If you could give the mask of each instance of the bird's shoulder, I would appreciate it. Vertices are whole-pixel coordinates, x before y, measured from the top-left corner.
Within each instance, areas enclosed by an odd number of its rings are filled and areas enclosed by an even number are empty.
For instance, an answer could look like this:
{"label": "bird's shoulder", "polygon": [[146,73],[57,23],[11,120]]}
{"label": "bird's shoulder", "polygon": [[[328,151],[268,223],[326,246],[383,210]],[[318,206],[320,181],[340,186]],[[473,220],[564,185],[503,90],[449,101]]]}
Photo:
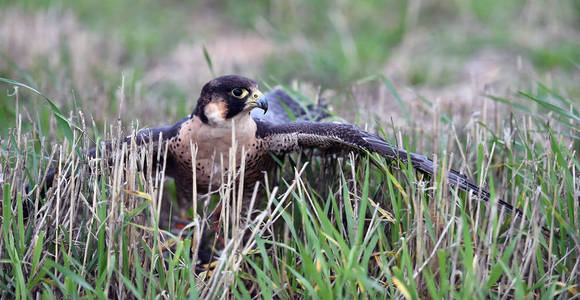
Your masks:
{"label": "bird's shoulder", "polygon": [[343,123],[318,122],[310,121],[295,121],[279,124],[269,122],[262,120],[256,120],[257,128],[256,136],[260,138],[265,138],[271,136],[285,134],[309,134],[325,136],[342,135],[357,133],[358,134],[365,135],[363,131],[355,125]]}
{"label": "bird's shoulder", "polygon": [[147,128],[140,130],[133,136],[129,136],[125,138],[125,142],[129,142],[133,138],[135,138],[138,145],[145,144],[151,142],[156,142],[160,141],[163,142],[171,139],[177,136],[182,126],[190,117],[187,117],[180,120],[173,125],[169,125],[154,127]]}

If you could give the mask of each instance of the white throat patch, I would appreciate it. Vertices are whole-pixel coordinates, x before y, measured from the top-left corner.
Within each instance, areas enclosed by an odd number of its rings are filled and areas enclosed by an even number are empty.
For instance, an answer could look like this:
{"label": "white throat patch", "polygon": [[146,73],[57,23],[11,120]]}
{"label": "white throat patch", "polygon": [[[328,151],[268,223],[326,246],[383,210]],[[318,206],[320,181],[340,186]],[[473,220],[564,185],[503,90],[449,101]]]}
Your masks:
{"label": "white throat patch", "polygon": [[225,121],[225,114],[227,109],[225,103],[220,101],[221,102],[213,102],[206,105],[204,109],[205,110],[204,112],[209,122],[209,124],[214,125],[218,125],[218,126]]}

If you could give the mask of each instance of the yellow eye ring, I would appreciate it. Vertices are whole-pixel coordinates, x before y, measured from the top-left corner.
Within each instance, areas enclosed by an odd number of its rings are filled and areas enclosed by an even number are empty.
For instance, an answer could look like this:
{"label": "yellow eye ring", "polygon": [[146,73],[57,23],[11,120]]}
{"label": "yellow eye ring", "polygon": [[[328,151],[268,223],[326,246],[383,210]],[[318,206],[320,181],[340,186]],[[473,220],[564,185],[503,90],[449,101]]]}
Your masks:
{"label": "yellow eye ring", "polygon": [[246,89],[240,88],[235,88],[231,91],[231,95],[237,98],[241,99],[247,96],[249,93]]}

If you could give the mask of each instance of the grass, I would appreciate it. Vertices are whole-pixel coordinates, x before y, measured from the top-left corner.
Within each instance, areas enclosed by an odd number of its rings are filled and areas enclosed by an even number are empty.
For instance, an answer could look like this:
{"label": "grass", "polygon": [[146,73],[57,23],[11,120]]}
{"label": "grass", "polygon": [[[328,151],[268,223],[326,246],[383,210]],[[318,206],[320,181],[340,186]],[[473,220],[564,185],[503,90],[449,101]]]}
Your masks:
{"label": "grass", "polygon": [[[578,298],[580,272],[579,175],[580,123],[576,32],[578,6],[564,1],[551,5],[538,1],[457,1],[452,3],[418,2],[362,2],[358,4],[317,1],[260,2],[242,7],[234,1],[195,3],[143,1],[129,5],[107,0],[98,7],[88,1],[1,2],[0,49],[0,142],[1,235],[0,240],[0,294],[2,298],[233,298],[400,298]],[[148,149],[102,153],[103,160],[87,162],[83,155],[97,142],[115,140],[137,128],[167,124],[191,112],[199,87],[215,73],[251,74],[271,86],[281,83],[295,89],[300,99],[316,100],[318,84],[335,89],[324,94],[337,112],[334,119],[351,121],[410,151],[432,155],[439,167],[435,177],[416,174],[410,167],[372,155],[351,154],[323,156],[310,151],[285,157],[255,196],[254,211],[246,224],[236,208],[240,198],[236,183],[222,187],[215,196],[192,201],[193,224],[181,239],[159,227],[159,209],[173,199],[175,187],[154,170],[138,167],[150,160]],[[462,66],[476,63],[480,49],[517,55],[522,69],[499,69],[503,76],[481,89],[469,80]],[[462,172],[523,212],[526,221],[520,223],[495,206],[449,188],[443,177],[450,166]],[[221,57],[216,39],[256,34],[275,48],[258,66]],[[226,252],[209,268],[196,262],[207,242],[200,237],[208,227],[206,217],[219,200],[230,203],[221,222]],[[55,167],[76,176],[60,177],[56,186],[46,197],[39,197],[38,188],[27,194],[26,185],[34,186],[48,169]],[[193,73],[181,66],[188,63],[175,49],[192,44],[200,47],[187,55],[200,57]],[[58,32],[55,44],[35,43],[52,32]],[[448,92],[468,87],[476,96]],[[172,72],[188,81],[168,81]],[[493,75],[492,67],[474,70]],[[26,218],[28,199],[35,203]],[[412,86],[415,96],[409,97],[405,86]],[[114,162],[110,168],[103,163],[109,158]],[[485,66],[494,64],[484,55]]]}
{"label": "grass", "polygon": [[[24,218],[24,185],[46,167],[27,169],[30,160],[44,162],[33,141],[18,128],[2,144],[3,203],[2,242],[3,296],[124,297],[149,298],[163,293],[171,297],[210,297],[262,295],[267,298],[275,296],[284,298],[421,297],[441,298],[474,296],[480,298],[504,295],[554,297],[575,295],[580,241],[576,195],[579,189],[576,171],[579,165],[576,152],[579,115],[573,103],[544,86],[537,95],[521,93],[524,97],[537,104],[537,112],[525,112],[521,119],[512,119],[513,135],[493,131],[484,124],[476,126],[473,138],[479,140],[472,149],[462,147],[460,165],[467,165],[479,181],[489,183],[492,193],[510,201],[525,213],[526,222],[509,222],[510,217],[496,208],[449,189],[442,178],[452,158],[442,154],[438,160],[441,171],[433,178],[417,177],[409,167],[394,165],[377,156],[354,156],[320,159],[311,155],[291,156],[269,180],[280,184],[257,201],[260,214],[244,227],[235,210],[227,212],[232,220],[223,218],[227,251],[213,271],[200,271],[193,258],[197,256],[201,227],[165,251],[161,246],[171,242],[171,234],[159,229],[157,216],[163,192],[156,172],[138,172],[135,167],[147,159],[146,149],[127,156],[111,152],[115,164],[111,170],[101,163],[90,169],[74,149],[86,152],[87,137],[72,129],[54,157],[61,169],[79,176],[59,178],[57,188],[44,199],[38,197],[38,190],[33,190],[34,212],[28,219]],[[219,190],[220,200],[236,204],[236,186]],[[254,235],[247,241],[240,239],[248,229]],[[42,141],[40,149],[48,149]],[[196,217],[196,225],[204,221]]]}

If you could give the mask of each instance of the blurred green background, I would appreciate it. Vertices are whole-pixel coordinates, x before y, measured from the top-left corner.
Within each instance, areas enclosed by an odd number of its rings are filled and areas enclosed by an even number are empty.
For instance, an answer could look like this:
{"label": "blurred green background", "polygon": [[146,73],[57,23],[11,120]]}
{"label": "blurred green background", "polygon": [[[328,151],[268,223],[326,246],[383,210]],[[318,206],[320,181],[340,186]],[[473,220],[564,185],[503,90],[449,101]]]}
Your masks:
{"label": "blurred green background", "polygon": [[[383,75],[390,79],[404,101],[411,103],[422,97],[439,102],[454,115],[469,114],[479,103],[483,94],[509,94],[541,81],[555,87],[574,100],[580,93],[580,1],[503,0],[409,1],[253,1],[126,1],[0,0],[0,77],[13,79],[39,89],[65,111],[78,108],[92,116],[97,124],[111,123],[118,115],[124,120],[141,119],[144,126],[170,123],[193,110],[201,85],[215,75],[235,73],[253,77],[267,84],[292,84],[314,99],[319,89],[335,91],[327,94],[337,112],[350,121],[369,113],[384,119],[397,118],[399,107],[381,84],[363,81],[369,76]],[[48,110],[42,101],[25,93],[19,93],[24,117],[51,126]],[[4,85],[0,98],[0,116],[6,124],[14,124],[14,96],[9,96],[11,87]],[[202,49],[210,55],[212,72]],[[8,132],[3,125],[2,136]]]}
{"label": "blurred green background", "polygon": [[[401,297],[404,287],[417,295],[464,298],[514,293],[516,298],[576,294],[578,236],[575,195],[578,140],[578,108],[580,104],[580,0],[438,0],[378,1],[282,0],[245,2],[230,0],[207,1],[31,0],[0,0],[0,158],[4,166],[0,173],[4,199],[25,191],[26,182],[39,182],[47,164],[77,167],[76,159],[91,146],[88,140],[115,132],[119,123],[128,135],[132,126],[145,127],[173,124],[192,112],[202,85],[217,75],[236,73],[259,80],[264,91],[281,83],[309,99],[326,98],[335,117],[377,133],[379,124],[387,141],[434,158],[436,166],[451,166],[481,183],[487,181],[492,192],[530,215],[531,227],[514,236],[504,225],[500,230],[494,209],[482,219],[484,205],[463,205],[473,194],[449,197],[440,175],[429,181],[405,170],[390,173],[391,165],[380,163],[377,170],[363,166],[369,161],[348,158],[342,161],[313,159],[285,208],[293,215],[284,222],[306,234],[284,233],[283,244],[256,238],[264,268],[235,276],[240,287],[252,281],[253,286],[288,289],[288,298],[303,295],[306,283],[342,294],[343,284],[360,297],[386,286],[385,295]],[[130,191],[134,184],[123,185],[118,177],[99,176],[59,182],[55,198],[42,208],[43,218],[24,227],[23,217],[4,209],[2,228],[4,233],[0,285],[0,295],[27,290],[49,296],[59,288],[55,297],[89,296],[78,282],[98,290],[118,285],[121,296],[134,285],[148,293],[174,296],[195,286],[212,288],[231,279],[229,271],[218,281],[193,278],[186,254],[165,260],[143,242],[138,250],[132,243],[148,239],[133,229],[132,218],[151,205],[144,203],[129,211],[145,191],[157,197],[157,187],[150,186],[149,174],[139,195]],[[81,190],[78,203],[88,223],[73,240],[73,210],[54,208]],[[271,180],[283,190],[296,173],[294,162],[285,164]],[[540,215],[558,229],[562,239],[541,239]],[[358,213],[367,210],[366,198],[378,201],[368,228]],[[81,134],[62,123],[66,118],[85,131],[84,139],[73,139]],[[22,201],[2,202],[22,215]],[[44,99],[29,90],[38,90],[58,106],[64,117]],[[113,204],[126,195],[133,202],[129,206]],[[170,182],[165,189],[175,200],[176,186]],[[93,174],[110,172],[103,162]],[[83,210],[87,198],[98,209]],[[391,225],[385,216],[392,213],[396,221]],[[133,178],[135,172],[128,167],[126,178]],[[314,157],[303,153],[298,162]],[[326,198],[324,206],[311,199]],[[410,278],[408,288],[398,284]],[[10,136],[11,127],[22,130]],[[81,249],[87,236],[84,258]],[[83,165],[79,174],[89,174]]]}

